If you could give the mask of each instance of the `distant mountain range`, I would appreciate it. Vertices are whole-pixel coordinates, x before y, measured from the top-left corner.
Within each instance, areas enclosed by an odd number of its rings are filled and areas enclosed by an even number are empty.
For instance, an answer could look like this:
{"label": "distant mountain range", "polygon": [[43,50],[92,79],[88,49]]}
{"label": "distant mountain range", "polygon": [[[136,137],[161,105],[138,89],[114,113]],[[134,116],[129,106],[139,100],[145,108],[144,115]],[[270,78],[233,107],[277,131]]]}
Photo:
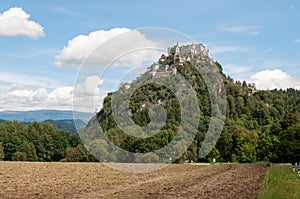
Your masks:
{"label": "distant mountain range", "polygon": [[79,118],[81,119],[76,119],[76,123],[73,118],[73,112],[71,111],[49,110],[38,110],[36,111],[4,111],[0,112],[0,124],[6,121],[14,121],[14,120],[18,121],[23,122],[26,124],[30,122],[36,121],[41,122],[47,122],[51,124],[59,129],[70,132],[73,134],[77,133],[77,131],[78,130],[80,130],[84,129],[86,125],[89,120],[93,115],[88,113],[80,112],[75,112],[74,114],[81,117]]}
{"label": "distant mountain range", "polygon": [[[9,121],[13,121],[15,120],[23,122],[31,122],[36,121],[41,122],[47,120],[73,120],[73,116],[73,111],[52,110],[37,110],[33,111],[1,111],[0,114],[0,119]],[[93,114],[81,112],[74,112],[77,116],[80,116],[80,119],[85,123],[87,123],[93,115]]]}

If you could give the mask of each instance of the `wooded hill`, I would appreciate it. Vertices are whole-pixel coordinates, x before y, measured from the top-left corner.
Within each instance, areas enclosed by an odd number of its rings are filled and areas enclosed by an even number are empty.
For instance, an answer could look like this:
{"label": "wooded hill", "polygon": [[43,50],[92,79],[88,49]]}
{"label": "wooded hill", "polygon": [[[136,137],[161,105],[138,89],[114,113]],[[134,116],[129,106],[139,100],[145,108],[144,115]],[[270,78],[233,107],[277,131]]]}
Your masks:
{"label": "wooded hill", "polygon": [[[235,81],[230,77],[225,75],[222,70],[222,66],[217,62],[213,62],[217,67],[225,85],[227,104],[225,125],[221,135],[216,145],[206,158],[199,158],[199,153],[201,146],[206,134],[211,117],[211,101],[207,87],[201,76],[194,67],[206,67],[212,60],[208,57],[195,57],[176,64],[176,54],[173,53],[158,60],[159,67],[156,72],[164,71],[166,67],[176,67],[177,71],[186,79],[197,93],[200,111],[199,128],[193,142],[187,151],[175,162],[190,161],[212,161],[213,157],[218,161],[225,162],[229,161],[240,162],[255,162],[259,161],[288,162],[294,163],[300,161],[300,91],[292,88],[285,90],[278,89],[272,90],[257,90],[253,84],[247,84],[244,80],[243,82]],[[100,123],[104,135],[117,146],[127,151],[135,153],[145,153],[162,148],[173,139],[176,134],[180,124],[180,108],[179,101],[171,91],[165,87],[154,83],[138,87],[139,82],[147,78],[151,77],[151,68],[145,73],[132,82],[129,89],[122,85],[119,90],[109,95],[105,98],[102,110],[90,122],[83,135],[94,151],[101,151],[101,156],[97,158],[101,161],[110,161],[116,159],[116,154],[112,155],[107,147],[102,147],[110,144],[105,140],[103,135],[96,135],[92,133],[87,133],[93,131],[93,127],[96,123]],[[150,124],[151,118],[151,104],[159,104],[163,106],[167,113],[166,124],[162,127],[160,132],[148,138],[139,138],[128,135],[121,130],[116,123],[112,109],[112,94],[117,95],[125,95],[131,89],[135,89],[130,99],[129,108],[129,114],[134,123],[142,127]],[[163,162],[162,156],[158,154],[148,158],[156,159],[159,162]],[[135,157],[123,157],[124,161],[132,161]],[[118,107],[127,106],[121,100]],[[102,143],[98,150],[95,143]],[[169,77],[161,73],[163,78],[168,79]],[[142,162],[147,162],[147,160],[138,160]]]}

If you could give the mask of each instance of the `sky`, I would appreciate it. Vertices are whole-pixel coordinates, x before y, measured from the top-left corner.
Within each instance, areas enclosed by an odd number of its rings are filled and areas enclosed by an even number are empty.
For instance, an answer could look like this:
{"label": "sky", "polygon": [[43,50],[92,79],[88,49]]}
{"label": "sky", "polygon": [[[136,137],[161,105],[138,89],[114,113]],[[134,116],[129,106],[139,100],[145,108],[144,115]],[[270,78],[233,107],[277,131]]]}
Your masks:
{"label": "sky", "polygon": [[[73,1],[69,0],[50,0],[38,1],[30,0],[23,1],[0,0],[0,110],[30,110],[45,109],[72,110],[74,92],[99,96],[98,102],[109,91],[113,90],[116,82],[113,76],[117,74],[123,74],[127,67],[114,67],[105,78],[94,75],[87,76],[80,84],[75,84],[80,73],[82,63],[96,47],[114,36],[131,31],[133,32],[131,39],[133,44],[137,41],[145,45],[151,45],[159,47],[159,43],[150,40],[134,30],[145,27],[153,27],[164,28],[180,32],[190,37],[194,40],[205,44],[210,53],[211,57],[222,65],[225,74],[237,80],[245,80],[250,83],[255,83],[258,89],[291,88],[300,89],[300,26],[300,2],[295,0],[282,0],[263,2],[258,0],[246,1],[229,0],[209,1],[200,0],[182,1],[170,0],[162,1],[144,1],[130,0],[126,1],[106,0]],[[140,52],[139,59],[128,55],[126,65],[146,63],[144,59],[151,62],[154,57],[146,53]],[[94,110],[93,103],[90,107],[81,110],[89,112]]]}

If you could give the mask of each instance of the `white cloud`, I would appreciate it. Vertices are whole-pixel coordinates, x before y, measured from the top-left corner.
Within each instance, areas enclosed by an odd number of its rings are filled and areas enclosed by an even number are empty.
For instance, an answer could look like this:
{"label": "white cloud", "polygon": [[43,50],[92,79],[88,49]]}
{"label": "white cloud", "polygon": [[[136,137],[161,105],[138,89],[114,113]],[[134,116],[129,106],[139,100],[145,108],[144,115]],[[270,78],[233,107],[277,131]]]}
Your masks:
{"label": "white cloud", "polygon": [[225,45],[209,44],[211,45],[207,45],[209,46],[210,54],[214,55],[219,54],[231,52],[247,52],[248,50],[249,49],[240,46],[232,45]]}
{"label": "white cloud", "polygon": [[300,39],[297,39],[293,41],[296,43],[300,43]]}
{"label": "white cloud", "polygon": [[29,20],[30,16],[30,15],[25,12],[22,8],[15,7],[3,12],[0,16],[0,36],[25,36],[29,37],[33,39],[36,39],[45,35],[44,30],[43,32],[43,27],[37,23],[33,21]]}
{"label": "white cloud", "polygon": [[[36,89],[20,84],[0,85],[0,111],[5,110],[18,110],[22,111],[29,110],[54,109],[55,110],[73,110],[74,88],[70,86],[62,87],[57,88],[53,90],[41,87]],[[83,84],[76,87],[77,94],[80,96],[80,101],[81,106],[76,108],[76,110],[80,111],[93,113],[95,108],[100,108],[102,99],[106,95],[107,91],[97,87],[103,82],[99,78],[95,76],[91,76],[86,79]],[[92,97],[93,101],[87,101],[87,96]],[[93,107],[96,103],[97,107]]]}
{"label": "white cloud", "polygon": [[275,69],[273,70],[265,70],[258,72],[255,74],[250,76],[250,82],[255,83],[256,87],[259,89],[273,89],[277,88],[280,89],[284,89],[291,88],[300,89],[300,80],[292,77],[286,73],[279,69]]}
{"label": "white cloud", "polygon": [[81,17],[85,17],[86,18],[87,16],[79,12],[69,9],[69,6],[68,9],[60,6],[51,6],[48,8],[59,14],[73,16]]}
{"label": "white cloud", "polygon": [[53,7],[53,10],[57,12],[62,14],[66,14],[70,15],[77,14],[74,12],[66,9],[66,8],[55,6],[57,7]]}
{"label": "white cloud", "polygon": [[239,75],[250,71],[251,69],[250,67],[246,66],[239,66],[232,64],[226,64],[228,65],[224,65],[223,67],[226,74],[235,75],[239,74]]}
{"label": "white cloud", "polygon": [[88,76],[83,82],[79,82],[75,85],[74,96],[73,110],[78,111],[88,112],[92,113],[95,109],[99,109],[102,105],[102,102],[108,91],[104,89],[99,88],[99,86],[104,82],[97,76]]}
{"label": "white cloud", "polygon": [[243,25],[235,26],[230,26],[224,25],[220,28],[224,31],[234,33],[242,33],[246,34],[255,35],[259,34],[260,32],[261,27],[256,25],[252,26]]}
{"label": "white cloud", "polygon": [[36,86],[50,88],[54,88],[59,86],[59,83],[56,81],[52,79],[43,77],[38,77],[20,74],[15,73],[1,72],[0,75],[0,80],[3,82],[10,83],[16,85],[16,84],[30,86]]}
{"label": "white cloud", "polygon": [[[119,59],[115,64],[132,65],[134,66],[139,65],[146,61],[157,61],[158,57],[161,52],[157,53],[153,53],[146,49],[150,47],[155,48],[161,48],[163,44],[149,40],[142,34],[136,30],[132,30],[125,28],[115,28],[107,31],[103,30],[92,32],[88,35],[80,35],[74,38],[68,42],[67,46],[64,47],[60,53],[60,54],[55,57],[55,65],[59,67],[76,67],[81,65],[84,60],[86,64],[105,66],[108,64],[118,56],[123,55],[132,50],[137,50],[133,53],[127,55]],[[96,48],[102,45],[102,48]],[[138,50],[139,49],[145,49],[143,50]],[[85,59],[88,57],[87,61]]]}
{"label": "white cloud", "polygon": [[14,86],[10,86],[10,88],[6,89],[6,93],[1,91],[0,98],[1,105],[0,110],[33,110],[46,109],[67,110],[71,110],[72,107],[73,89],[72,87],[64,87],[58,88],[52,91],[48,91],[46,88],[42,88],[34,89],[23,87],[18,88],[14,88]]}
{"label": "white cloud", "polygon": [[98,86],[102,84],[104,82],[97,76],[88,76],[82,84],[80,84],[80,83],[75,86],[75,90],[76,94],[81,95],[94,95],[94,93],[99,91],[99,90]]}

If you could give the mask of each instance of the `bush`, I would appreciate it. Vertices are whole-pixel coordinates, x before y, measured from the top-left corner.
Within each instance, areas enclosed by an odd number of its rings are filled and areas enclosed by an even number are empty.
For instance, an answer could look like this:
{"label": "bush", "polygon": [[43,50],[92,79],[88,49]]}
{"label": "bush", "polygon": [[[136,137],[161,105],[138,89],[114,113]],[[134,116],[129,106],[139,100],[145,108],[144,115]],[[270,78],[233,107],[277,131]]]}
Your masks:
{"label": "bush", "polygon": [[23,152],[16,152],[13,157],[13,161],[26,161],[27,159],[27,157],[25,153]]}
{"label": "bush", "polygon": [[155,155],[157,154],[152,153],[148,153],[146,154],[137,154],[135,158],[135,161],[138,163],[158,163],[159,161],[159,156]]}

